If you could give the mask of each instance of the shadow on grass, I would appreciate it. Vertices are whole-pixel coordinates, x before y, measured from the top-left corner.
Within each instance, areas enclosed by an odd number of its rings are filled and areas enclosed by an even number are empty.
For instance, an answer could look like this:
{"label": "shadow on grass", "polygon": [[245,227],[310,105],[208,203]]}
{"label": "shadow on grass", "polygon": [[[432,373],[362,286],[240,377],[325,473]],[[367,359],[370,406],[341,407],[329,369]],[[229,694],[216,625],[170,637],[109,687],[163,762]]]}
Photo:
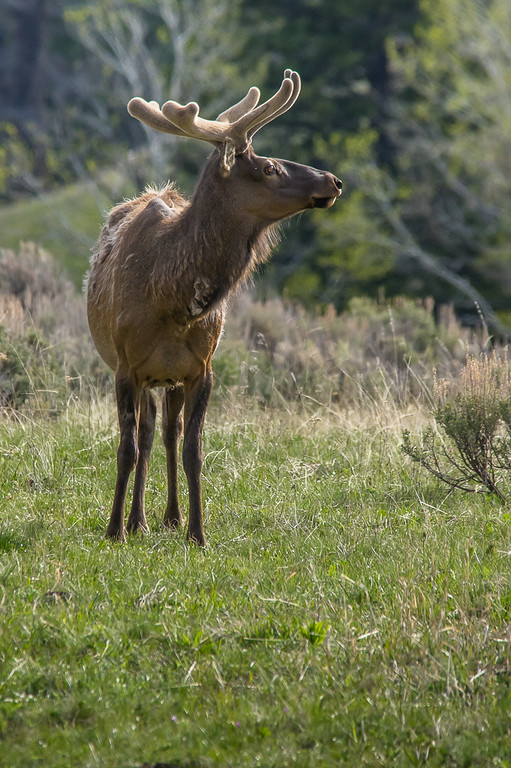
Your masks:
{"label": "shadow on grass", "polygon": [[154,764],[150,763],[144,763],[140,768],[201,768],[200,763],[194,762],[188,762],[175,761],[171,762],[158,762]]}

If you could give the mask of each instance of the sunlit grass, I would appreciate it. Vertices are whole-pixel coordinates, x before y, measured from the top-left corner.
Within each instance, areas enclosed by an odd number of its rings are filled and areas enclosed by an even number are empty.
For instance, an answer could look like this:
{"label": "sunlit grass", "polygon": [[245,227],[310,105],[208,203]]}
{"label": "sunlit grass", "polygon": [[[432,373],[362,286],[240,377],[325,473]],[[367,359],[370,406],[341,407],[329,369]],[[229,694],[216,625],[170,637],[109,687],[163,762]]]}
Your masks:
{"label": "sunlit grass", "polygon": [[205,432],[204,498],[208,547],[205,552],[186,545],[183,531],[167,534],[160,527],[165,501],[164,453],[156,440],[147,498],[150,533],[119,546],[103,539],[115,478],[116,423],[112,406],[103,402],[73,404],[57,420],[3,419],[0,474],[3,513],[0,530],[1,606],[1,662],[0,749],[3,765],[92,766],[312,766],[507,765],[510,739],[509,698],[511,598],[511,515],[499,502],[483,497],[450,494],[406,462],[399,449],[400,425],[417,426],[420,413],[399,414],[394,408],[348,413],[318,406],[262,410],[246,399],[212,407]]}

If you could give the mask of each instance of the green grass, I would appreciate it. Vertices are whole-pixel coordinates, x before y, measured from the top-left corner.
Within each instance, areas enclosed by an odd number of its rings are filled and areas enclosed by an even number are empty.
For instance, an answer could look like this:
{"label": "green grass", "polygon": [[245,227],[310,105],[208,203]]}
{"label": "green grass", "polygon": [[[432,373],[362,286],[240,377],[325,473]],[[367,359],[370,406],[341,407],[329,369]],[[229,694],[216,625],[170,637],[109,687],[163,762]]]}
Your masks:
{"label": "green grass", "polygon": [[0,534],[0,763],[6,766],[101,766],[105,768],[245,766],[510,766],[511,740],[511,516],[508,509],[489,497],[451,493],[407,463],[399,448],[402,417],[390,412],[347,415],[326,410],[259,410],[248,402],[222,403],[217,399],[209,412],[205,434],[204,497],[208,547],[205,552],[185,544],[183,531],[171,534],[159,529],[165,501],[164,455],[160,440],[156,440],[148,489],[149,534],[118,545],[103,539],[114,485],[117,436],[113,408],[103,403],[74,405],[56,421],[4,420],[0,426],[0,483],[2,503]]}

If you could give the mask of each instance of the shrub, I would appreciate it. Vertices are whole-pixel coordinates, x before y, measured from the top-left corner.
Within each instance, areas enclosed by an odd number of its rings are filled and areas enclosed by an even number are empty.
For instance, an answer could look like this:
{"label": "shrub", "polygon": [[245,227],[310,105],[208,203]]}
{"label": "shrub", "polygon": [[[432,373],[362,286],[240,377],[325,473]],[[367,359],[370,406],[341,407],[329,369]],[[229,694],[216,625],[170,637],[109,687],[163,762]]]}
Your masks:
{"label": "shrub", "polygon": [[438,429],[428,428],[419,442],[414,442],[407,430],[403,434],[403,451],[414,461],[423,466],[451,487],[473,492],[483,490],[496,494],[501,500],[506,497],[505,488],[509,481],[508,474],[511,469],[511,373],[507,354],[494,352],[490,354],[467,355],[465,365],[459,378],[448,380],[435,378],[433,415]]}
{"label": "shrub", "polygon": [[389,302],[376,302],[367,298],[357,298],[351,302],[347,311],[339,314],[331,307],[319,314],[306,311],[301,306],[278,299],[262,302],[252,300],[248,294],[242,294],[228,313],[225,336],[215,355],[213,363],[217,382],[222,387],[256,397],[262,402],[270,402],[273,397],[288,399],[315,398],[326,404],[336,402],[347,407],[369,399],[378,401],[383,396],[400,405],[422,397],[429,398],[433,384],[431,371],[434,365],[446,375],[457,373],[463,364],[466,348],[478,350],[481,341],[476,332],[461,327],[450,308],[446,307],[435,313],[432,301],[417,302],[401,297]]}
{"label": "shrub", "polygon": [[[227,319],[225,336],[213,360],[217,391],[250,397],[265,405],[273,402],[316,400],[327,406],[335,402],[345,407],[385,404],[404,405],[431,395],[433,365],[444,375],[455,375],[463,364],[465,348],[476,349],[480,341],[476,333],[462,328],[449,308],[434,311],[432,301],[417,302],[404,298],[377,302],[364,298],[353,299],[347,312],[339,314],[331,307],[319,313],[306,311],[299,305],[276,298],[268,301],[256,301],[246,292],[233,301]],[[17,408],[35,401],[25,394],[36,387],[40,403],[43,390],[54,391],[52,409],[61,396],[64,401],[78,389],[83,395],[93,391],[113,395],[112,373],[100,359],[92,343],[87,325],[84,297],[77,292],[50,255],[33,244],[23,244],[17,252],[0,248],[0,324],[4,329],[1,341],[4,358],[0,371],[1,387],[0,402]]]}
{"label": "shrub", "polygon": [[18,409],[23,407],[55,413],[65,406],[70,396],[78,390],[85,391],[92,385],[96,390],[102,382],[110,380],[110,375],[100,361],[92,345],[88,331],[84,301],[50,254],[30,243],[21,245],[18,252],[0,248],[0,407]]}
{"label": "shrub", "polygon": [[67,401],[66,377],[63,369],[56,356],[55,351],[34,328],[16,338],[15,344],[10,338],[5,328],[0,325],[0,407],[19,409],[32,397],[32,406],[35,406],[34,397],[40,406],[43,399],[47,411],[56,412],[60,410],[59,404]]}

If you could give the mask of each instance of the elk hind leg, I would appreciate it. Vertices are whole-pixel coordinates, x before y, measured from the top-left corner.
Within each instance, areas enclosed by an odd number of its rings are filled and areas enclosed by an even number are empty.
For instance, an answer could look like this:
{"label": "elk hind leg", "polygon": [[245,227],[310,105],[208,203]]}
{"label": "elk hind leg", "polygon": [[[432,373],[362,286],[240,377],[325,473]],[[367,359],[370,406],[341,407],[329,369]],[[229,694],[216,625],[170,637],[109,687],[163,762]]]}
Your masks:
{"label": "elk hind leg", "polygon": [[181,524],[181,514],[179,506],[177,473],[178,461],[178,447],[183,428],[182,412],[184,400],[184,389],[180,386],[166,389],[163,399],[163,413],[162,418],[163,440],[166,451],[167,463],[168,491],[168,498],[163,523],[165,527],[176,528]]}
{"label": "elk hind leg", "polygon": [[151,393],[146,390],[141,392],[140,401],[138,432],[138,455],[135,474],[132,505],[127,524],[127,532],[134,532],[148,529],[145,512],[145,489],[150,455],[154,438],[156,413],[156,407],[154,399]]}

